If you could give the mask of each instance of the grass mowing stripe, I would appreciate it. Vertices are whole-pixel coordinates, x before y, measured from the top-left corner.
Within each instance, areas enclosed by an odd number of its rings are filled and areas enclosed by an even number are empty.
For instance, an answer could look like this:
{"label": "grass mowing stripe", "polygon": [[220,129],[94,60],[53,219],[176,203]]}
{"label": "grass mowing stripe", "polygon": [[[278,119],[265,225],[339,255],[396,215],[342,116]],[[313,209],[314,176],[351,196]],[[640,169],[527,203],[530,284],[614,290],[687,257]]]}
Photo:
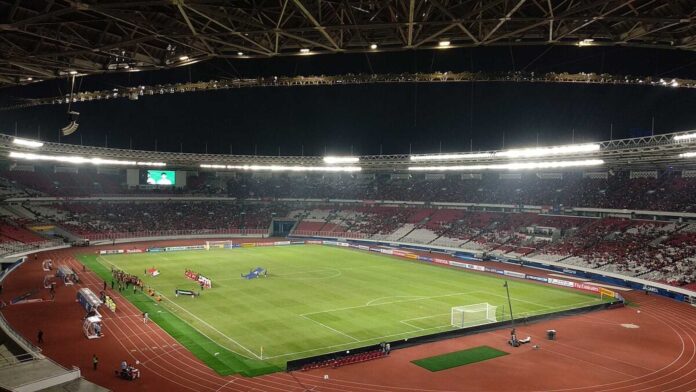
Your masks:
{"label": "grass mowing stripe", "polygon": [[432,372],[435,372],[487,360],[501,356],[508,355],[508,353],[486,346],[481,346],[470,349],[463,350],[426,358],[412,361],[415,364]]}
{"label": "grass mowing stripe", "polygon": [[[109,265],[142,277],[146,284],[162,294],[172,294],[175,288],[198,291],[197,283],[184,277],[184,269],[192,269],[212,279],[214,287],[195,299],[171,296],[157,304],[147,295],[137,307],[150,306],[152,315],[168,316],[177,324],[166,328],[182,328],[177,337],[191,345],[199,344],[197,355],[204,361],[221,373],[271,365],[283,370],[287,360],[359,347],[392,339],[409,338],[452,329],[449,315],[453,306],[486,303],[499,307],[498,320],[510,318],[501,277],[449,268],[438,268],[430,264],[378,254],[327,246],[300,246],[247,248],[114,255],[103,256],[94,261],[103,264],[106,279],[110,279]],[[558,309],[574,308],[588,302],[600,302],[596,297],[523,281],[510,281],[515,316],[548,313]],[[268,278],[243,280],[239,275],[259,266],[269,270]],[[263,353],[263,364],[239,347],[246,347],[254,353]],[[143,271],[155,267],[162,273],[156,277],[147,276]]]}
{"label": "grass mowing stripe", "polygon": [[[250,377],[282,371],[280,367],[256,360],[249,360],[226,349],[205,336],[175,315],[165,310],[145,294],[138,292],[134,293],[128,289],[119,293],[142,312],[148,312],[151,320],[157,324],[171,336],[217,373],[221,375],[239,374]],[[93,255],[82,255],[77,258],[101,278],[109,282],[112,278],[110,270],[97,261],[97,257]]]}

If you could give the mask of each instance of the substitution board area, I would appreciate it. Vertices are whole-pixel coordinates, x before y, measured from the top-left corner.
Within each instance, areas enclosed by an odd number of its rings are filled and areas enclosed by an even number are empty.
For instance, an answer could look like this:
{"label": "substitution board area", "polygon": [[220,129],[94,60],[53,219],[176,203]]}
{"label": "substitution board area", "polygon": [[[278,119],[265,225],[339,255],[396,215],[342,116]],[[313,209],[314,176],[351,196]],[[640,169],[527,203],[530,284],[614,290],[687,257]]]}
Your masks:
{"label": "substitution board area", "polygon": [[[452,308],[477,304],[489,304],[495,308],[495,320],[509,319],[509,308],[503,280],[494,276],[441,267],[374,253],[321,245],[297,245],[281,247],[265,247],[116,255],[86,256],[82,259],[98,273],[108,276],[111,267],[140,276],[148,269],[154,267],[160,271],[159,277],[146,276],[143,280],[163,297],[159,304],[146,295],[125,293],[139,308],[149,310],[153,319],[180,341],[184,338],[193,352],[220,373],[240,372],[239,366],[282,369],[288,360],[455,329],[452,322]],[[515,317],[521,317],[555,312],[600,303],[598,296],[521,281],[510,282],[511,301]],[[195,298],[174,295],[175,289],[198,290],[197,284],[184,276],[185,269],[195,270],[211,279],[213,287]],[[268,276],[250,280],[242,279],[239,275],[260,266],[268,270]]]}

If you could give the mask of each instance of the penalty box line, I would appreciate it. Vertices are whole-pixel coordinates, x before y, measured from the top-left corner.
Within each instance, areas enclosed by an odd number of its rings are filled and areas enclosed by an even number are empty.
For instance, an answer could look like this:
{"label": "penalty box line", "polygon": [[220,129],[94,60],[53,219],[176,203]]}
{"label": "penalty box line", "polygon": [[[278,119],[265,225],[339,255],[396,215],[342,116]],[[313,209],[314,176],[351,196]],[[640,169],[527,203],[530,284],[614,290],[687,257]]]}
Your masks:
{"label": "penalty box line", "polygon": [[[362,305],[347,307],[331,309],[326,310],[322,311],[312,312],[301,314],[298,316],[304,317],[313,315],[317,314],[328,313],[346,310],[356,309],[369,307],[373,307],[398,303],[421,301],[423,300],[448,297],[462,295],[471,294],[484,291],[477,290],[475,291],[463,292],[455,293],[433,296],[421,297],[410,299],[400,300],[381,303],[376,304]],[[389,298],[387,297],[382,297],[378,299]]]}
{"label": "penalty box line", "polygon": [[[221,336],[235,344],[250,354],[257,359],[262,359],[261,357],[235,340],[221,332],[211,325],[186,309],[177,304],[170,299],[166,296],[161,293],[158,294],[165,299],[170,303],[188,314],[217,333]],[[212,342],[215,343],[215,340],[210,337],[202,331],[191,324],[187,322],[187,324],[200,333]],[[103,258],[102,258],[105,262],[117,268],[121,269],[118,265],[114,264]],[[233,352],[236,351],[223,346],[225,348]],[[168,258],[162,256],[166,259]],[[242,354],[236,353],[240,355]]]}

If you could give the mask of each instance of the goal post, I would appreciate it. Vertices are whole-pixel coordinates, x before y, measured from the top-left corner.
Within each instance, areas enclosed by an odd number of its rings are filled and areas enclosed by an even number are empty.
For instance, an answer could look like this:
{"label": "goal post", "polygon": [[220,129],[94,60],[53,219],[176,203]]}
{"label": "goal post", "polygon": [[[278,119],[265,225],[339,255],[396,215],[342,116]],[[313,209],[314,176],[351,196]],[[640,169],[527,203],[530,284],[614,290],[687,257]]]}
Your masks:
{"label": "goal post", "polygon": [[462,328],[497,322],[497,315],[496,317],[497,306],[490,305],[489,303],[479,303],[470,305],[451,307],[451,326],[458,328]]}
{"label": "goal post", "polygon": [[230,240],[221,240],[217,241],[206,241],[205,245],[205,249],[207,250],[214,249],[222,249],[228,247],[233,244],[234,244],[234,241]]}

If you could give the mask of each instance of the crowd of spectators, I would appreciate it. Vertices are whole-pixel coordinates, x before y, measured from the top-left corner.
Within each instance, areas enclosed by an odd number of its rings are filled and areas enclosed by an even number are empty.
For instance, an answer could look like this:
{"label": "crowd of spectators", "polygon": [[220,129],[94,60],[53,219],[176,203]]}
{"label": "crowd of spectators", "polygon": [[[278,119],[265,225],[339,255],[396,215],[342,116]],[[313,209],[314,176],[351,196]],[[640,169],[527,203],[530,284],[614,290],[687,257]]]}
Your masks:
{"label": "crowd of spectators", "polygon": [[68,202],[54,203],[48,208],[44,206],[40,211],[27,203],[25,208],[35,212],[37,221],[56,223],[73,232],[87,237],[94,233],[133,233],[140,232],[233,229],[257,229],[268,230],[274,216],[286,216],[288,210],[285,205],[277,203],[259,203],[253,204],[215,201],[151,201],[144,200],[135,202],[109,202],[105,201],[87,202]]}
{"label": "crowd of spectators", "polygon": [[[87,237],[92,233],[128,233],[175,230],[258,229],[267,231],[274,216],[301,220],[296,229],[311,232],[323,232],[395,240],[404,240],[473,249],[492,253],[546,257],[553,260],[679,284],[696,282],[696,230],[687,224],[637,221],[617,218],[596,219],[526,213],[511,213],[435,208],[427,204],[419,208],[391,207],[371,204],[370,200],[388,200],[454,202],[546,206],[549,211],[560,211],[564,207],[586,207],[688,212],[696,211],[696,179],[682,177],[680,173],[662,172],[655,178],[631,178],[628,172],[609,173],[607,178],[587,178],[580,173],[564,173],[562,177],[544,178],[533,173],[502,178],[494,172],[469,179],[453,176],[428,180],[422,174],[407,178],[385,174],[365,175],[278,175],[257,176],[247,173],[227,177],[204,172],[188,176],[186,189],[159,191],[228,196],[238,201],[195,201],[185,200],[151,201],[71,201],[57,202],[34,209],[30,202],[24,206],[36,216],[36,221],[59,224],[67,230]],[[123,175],[92,172],[70,173],[50,173],[41,168],[34,172],[1,172],[0,189],[6,197],[48,195],[60,196],[126,194],[143,191],[125,188]],[[25,243],[42,239],[17,223],[8,221],[0,227],[0,243],[14,241]],[[291,212],[291,206],[273,201],[278,198],[322,199],[327,206],[320,212],[302,209]],[[328,199],[364,200],[360,207],[347,207],[328,202]]]}

